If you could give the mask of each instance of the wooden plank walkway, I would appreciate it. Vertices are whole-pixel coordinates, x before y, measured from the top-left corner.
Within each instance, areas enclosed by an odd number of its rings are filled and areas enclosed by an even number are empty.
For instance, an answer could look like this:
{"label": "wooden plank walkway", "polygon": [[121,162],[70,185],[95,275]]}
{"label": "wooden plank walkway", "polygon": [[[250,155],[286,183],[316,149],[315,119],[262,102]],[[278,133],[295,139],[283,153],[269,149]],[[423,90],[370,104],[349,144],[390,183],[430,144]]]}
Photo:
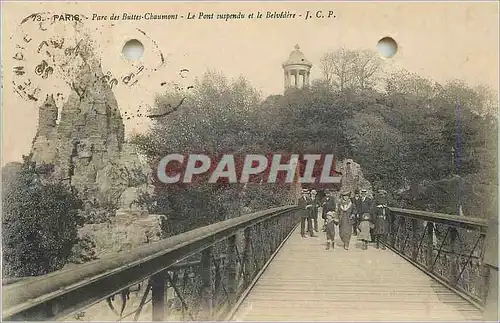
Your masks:
{"label": "wooden plank walkway", "polygon": [[238,309],[233,317],[233,321],[483,321],[480,311],[388,249],[384,250],[376,250],[371,244],[367,250],[361,249],[356,237],[352,237],[350,250],[345,251],[337,233],[335,250],[325,250],[326,239],[323,232],[319,232],[317,237],[300,238],[299,226],[272,261]]}

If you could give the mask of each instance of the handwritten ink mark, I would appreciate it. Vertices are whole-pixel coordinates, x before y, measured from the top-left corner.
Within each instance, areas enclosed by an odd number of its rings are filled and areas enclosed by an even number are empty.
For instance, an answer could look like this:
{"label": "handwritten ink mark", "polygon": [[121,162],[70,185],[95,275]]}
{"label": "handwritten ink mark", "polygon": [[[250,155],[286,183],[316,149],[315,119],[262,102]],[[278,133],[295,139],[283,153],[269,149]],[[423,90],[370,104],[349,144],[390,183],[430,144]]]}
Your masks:
{"label": "handwritten ink mark", "polygon": [[26,22],[31,19],[34,21],[38,19],[39,22],[41,19],[41,14],[43,13],[34,13],[26,17],[21,21],[20,25],[24,24]]}
{"label": "handwritten ink mark", "polygon": [[136,29],[151,40],[156,48],[160,54],[161,63],[160,66],[162,66],[165,62],[165,60],[163,54],[160,49],[157,43],[152,39],[142,30],[138,28],[136,28]]}
{"label": "handwritten ink mark", "polygon": [[55,48],[62,49],[62,47],[64,43],[64,38],[63,38],[59,41],[61,42],[58,42],[54,40],[50,40],[51,43]]}
{"label": "handwritten ink mark", "polygon": [[15,66],[14,69],[14,73],[17,75],[23,75],[25,74],[24,67],[22,66]]}
{"label": "handwritten ink mark", "polygon": [[39,29],[43,31],[44,31],[48,30],[42,27],[42,22],[39,22]]}
{"label": "handwritten ink mark", "polygon": [[[166,116],[178,110],[180,106],[181,106],[185,99],[185,98],[186,97],[182,98],[178,105],[171,110],[161,114],[155,114],[149,115],[146,117],[153,118],[158,118]],[[167,106],[168,107],[172,107],[169,103]]]}
{"label": "handwritten ink mark", "polygon": [[[21,98],[26,99],[26,98],[33,101],[38,101],[38,99],[36,96],[40,90],[39,88],[34,89],[32,93],[30,94],[26,92],[26,87],[30,86],[31,84],[31,82],[28,78],[28,84],[25,80],[24,85],[26,86],[18,85],[13,81],[12,82],[14,86],[14,90]],[[22,92],[22,93],[20,92],[21,90]]]}
{"label": "handwritten ink mark", "polygon": [[117,85],[118,84],[118,80],[115,78],[114,78],[110,81],[109,85],[110,83],[110,87],[112,90],[113,86],[113,85]]}
{"label": "handwritten ink mark", "polygon": [[123,78],[122,81],[124,84],[128,84],[130,81],[135,75],[136,74],[132,73],[128,75]]}
{"label": "handwritten ink mark", "polygon": [[38,47],[37,53],[40,53],[40,51],[44,45],[47,46],[49,46],[47,42],[48,41],[43,40],[45,41],[42,41]]}
{"label": "handwritten ink mark", "polygon": [[184,68],[180,70],[179,74],[181,77],[182,78],[187,78],[187,76],[183,73],[189,73],[189,70]]}
{"label": "handwritten ink mark", "polygon": [[47,77],[53,73],[53,68],[50,66],[48,64],[45,60],[41,60],[43,61],[38,65],[35,68],[35,73],[40,76],[44,79],[49,78]]}
{"label": "handwritten ink mark", "polygon": [[18,52],[13,58],[17,60],[23,60],[24,58],[23,54],[20,52]]}

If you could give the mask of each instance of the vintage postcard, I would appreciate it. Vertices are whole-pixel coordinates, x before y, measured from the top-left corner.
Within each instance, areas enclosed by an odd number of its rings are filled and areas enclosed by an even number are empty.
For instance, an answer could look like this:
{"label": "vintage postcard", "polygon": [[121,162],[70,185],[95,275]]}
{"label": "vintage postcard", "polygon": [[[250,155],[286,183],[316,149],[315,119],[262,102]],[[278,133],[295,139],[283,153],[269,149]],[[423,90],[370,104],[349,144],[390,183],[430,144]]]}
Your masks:
{"label": "vintage postcard", "polygon": [[498,321],[498,150],[499,6],[497,2],[319,2],[121,2],[117,1],[43,2],[2,1],[2,228],[2,320],[54,321]]}

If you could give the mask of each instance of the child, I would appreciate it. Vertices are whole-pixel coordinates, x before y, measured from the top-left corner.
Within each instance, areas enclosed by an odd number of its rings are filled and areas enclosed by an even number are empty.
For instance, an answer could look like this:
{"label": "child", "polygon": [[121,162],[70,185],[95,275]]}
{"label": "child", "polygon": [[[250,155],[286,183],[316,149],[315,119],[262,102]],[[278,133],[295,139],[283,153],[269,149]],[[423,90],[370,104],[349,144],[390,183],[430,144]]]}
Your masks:
{"label": "child", "polygon": [[326,213],[325,226],[326,237],[327,239],[326,250],[330,250],[330,242],[331,244],[332,249],[334,248],[335,236],[335,225],[338,225],[339,221],[338,216],[335,211],[330,211]]}
{"label": "child", "polygon": [[371,218],[369,213],[363,213],[362,218],[358,228],[360,232],[358,236],[358,240],[361,240],[363,243],[362,249],[367,251],[368,244],[371,240],[371,236],[370,229],[374,227],[373,223],[371,222]]}

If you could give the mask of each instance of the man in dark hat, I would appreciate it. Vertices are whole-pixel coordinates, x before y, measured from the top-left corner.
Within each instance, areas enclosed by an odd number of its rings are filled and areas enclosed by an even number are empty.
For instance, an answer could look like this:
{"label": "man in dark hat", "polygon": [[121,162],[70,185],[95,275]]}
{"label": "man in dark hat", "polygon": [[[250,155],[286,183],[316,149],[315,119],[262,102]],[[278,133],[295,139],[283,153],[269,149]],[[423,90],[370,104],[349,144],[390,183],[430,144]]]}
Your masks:
{"label": "man in dark hat", "polygon": [[302,195],[299,199],[298,204],[298,209],[299,207],[298,214],[301,219],[301,236],[306,237],[305,232],[306,226],[307,221],[307,227],[311,237],[315,236],[314,235],[312,223],[312,218],[311,214],[312,202],[309,196],[309,191],[306,189],[302,189]]}
{"label": "man in dark hat", "polygon": [[357,188],[354,192],[354,196],[352,199],[352,203],[355,205],[356,209],[356,214],[354,215],[353,224],[353,233],[356,237],[357,233],[357,229],[359,225],[361,216],[359,213],[359,210],[361,210],[361,197]]}
{"label": "man in dark hat", "polygon": [[317,195],[317,191],[313,189],[310,193],[312,207],[311,208],[311,218],[313,226],[313,230],[318,233],[318,210],[320,206],[320,201]]}

